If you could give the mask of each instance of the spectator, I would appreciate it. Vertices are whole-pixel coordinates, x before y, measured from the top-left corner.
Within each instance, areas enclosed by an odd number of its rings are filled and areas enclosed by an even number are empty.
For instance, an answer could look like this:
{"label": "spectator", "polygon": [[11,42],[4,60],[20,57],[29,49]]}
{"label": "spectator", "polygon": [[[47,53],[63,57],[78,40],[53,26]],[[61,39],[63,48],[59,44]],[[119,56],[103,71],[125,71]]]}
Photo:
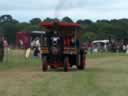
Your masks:
{"label": "spectator", "polygon": [[4,48],[8,48],[8,43],[6,39],[4,38],[3,42],[4,46]]}
{"label": "spectator", "polygon": [[0,36],[0,62],[3,62],[4,56],[4,49],[3,38],[4,37]]}
{"label": "spectator", "polygon": [[5,56],[4,60],[7,60],[8,52],[8,43],[6,39],[4,38],[3,42],[4,50],[4,58]]}
{"label": "spectator", "polygon": [[23,41],[24,40],[19,40],[19,45],[22,50],[24,44]]}
{"label": "spectator", "polygon": [[123,52],[126,52],[126,45],[124,45],[122,46]]}
{"label": "spectator", "polygon": [[126,52],[128,55],[128,43],[126,46]]}
{"label": "spectator", "polygon": [[89,53],[92,53],[93,49],[92,43],[91,40],[88,44],[88,49]]}
{"label": "spectator", "polygon": [[32,42],[31,46],[32,45],[34,50],[33,55],[35,57],[40,57],[40,49],[41,43],[40,45],[40,40],[37,36],[36,39]]}

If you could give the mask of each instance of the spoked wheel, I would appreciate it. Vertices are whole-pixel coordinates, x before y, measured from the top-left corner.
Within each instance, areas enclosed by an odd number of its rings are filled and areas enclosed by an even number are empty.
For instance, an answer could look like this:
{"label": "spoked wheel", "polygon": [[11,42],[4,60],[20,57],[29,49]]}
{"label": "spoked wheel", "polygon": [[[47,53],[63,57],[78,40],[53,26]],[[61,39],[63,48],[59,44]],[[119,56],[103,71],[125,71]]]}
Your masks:
{"label": "spoked wheel", "polygon": [[69,59],[67,56],[64,60],[64,71],[67,72],[70,70],[70,66]]}
{"label": "spoked wheel", "polygon": [[86,61],[86,57],[83,55],[81,55],[80,59],[79,57],[80,61],[80,65],[77,65],[77,68],[81,70],[84,70],[85,69]]}
{"label": "spoked wheel", "polygon": [[45,72],[48,70],[48,66],[47,59],[46,57],[43,57],[42,67],[42,71]]}

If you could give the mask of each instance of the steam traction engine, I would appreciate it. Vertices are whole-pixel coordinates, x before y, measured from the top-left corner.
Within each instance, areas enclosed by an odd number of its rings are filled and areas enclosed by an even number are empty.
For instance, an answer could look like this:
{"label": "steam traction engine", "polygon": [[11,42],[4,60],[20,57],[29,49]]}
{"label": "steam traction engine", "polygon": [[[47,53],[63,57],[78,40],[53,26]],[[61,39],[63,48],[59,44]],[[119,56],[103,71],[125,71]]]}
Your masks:
{"label": "steam traction engine", "polygon": [[80,25],[75,23],[71,23],[55,22],[43,22],[39,25],[42,26],[44,29],[45,27],[46,32],[42,37],[42,45],[41,49],[42,55],[42,71],[47,71],[49,67],[52,68],[57,69],[55,68],[60,68],[60,67],[64,69],[65,72],[69,71],[72,66],[76,65],[78,69],[84,70],[86,63],[86,54],[85,49],[81,47],[80,36]]}

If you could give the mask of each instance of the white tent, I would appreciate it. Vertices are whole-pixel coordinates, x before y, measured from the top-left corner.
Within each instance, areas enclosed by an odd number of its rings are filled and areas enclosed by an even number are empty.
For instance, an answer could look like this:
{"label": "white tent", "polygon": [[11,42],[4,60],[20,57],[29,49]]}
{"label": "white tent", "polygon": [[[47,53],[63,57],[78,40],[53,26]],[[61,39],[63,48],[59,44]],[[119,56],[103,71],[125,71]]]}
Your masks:
{"label": "white tent", "polygon": [[109,43],[109,40],[96,40],[91,43]]}
{"label": "white tent", "polygon": [[45,34],[47,32],[43,31],[32,31],[32,33],[39,34]]}

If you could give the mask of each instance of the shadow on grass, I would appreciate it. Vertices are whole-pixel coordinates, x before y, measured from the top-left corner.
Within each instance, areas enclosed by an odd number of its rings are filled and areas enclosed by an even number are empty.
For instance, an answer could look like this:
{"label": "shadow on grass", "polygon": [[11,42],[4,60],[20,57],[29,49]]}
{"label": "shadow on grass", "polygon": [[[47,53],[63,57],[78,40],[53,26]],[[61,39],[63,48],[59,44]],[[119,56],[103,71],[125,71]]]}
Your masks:
{"label": "shadow on grass", "polygon": [[[118,69],[111,68],[113,69],[109,68],[85,68],[84,70],[80,70],[76,68],[72,68],[67,72],[84,72],[91,73],[89,72],[98,73],[113,73],[120,74],[118,73],[128,74],[128,70]],[[64,72],[64,69],[62,68],[53,69],[49,68],[47,72]]]}
{"label": "shadow on grass", "polygon": [[122,74],[120,73],[127,74],[128,74],[128,70],[119,69],[115,69],[103,68],[87,68],[83,71],[90,72],[103,73],[113,73],[120,74],[118,73]]}
{"label": "shadow on grass", "polygon": [[[46,72],[64,72],[64,69],[63,68],[51,69],[51,68]],[[76,68],[72,68],[67,72],[75,72],[86,71],[84,70],[80,70]]]}

